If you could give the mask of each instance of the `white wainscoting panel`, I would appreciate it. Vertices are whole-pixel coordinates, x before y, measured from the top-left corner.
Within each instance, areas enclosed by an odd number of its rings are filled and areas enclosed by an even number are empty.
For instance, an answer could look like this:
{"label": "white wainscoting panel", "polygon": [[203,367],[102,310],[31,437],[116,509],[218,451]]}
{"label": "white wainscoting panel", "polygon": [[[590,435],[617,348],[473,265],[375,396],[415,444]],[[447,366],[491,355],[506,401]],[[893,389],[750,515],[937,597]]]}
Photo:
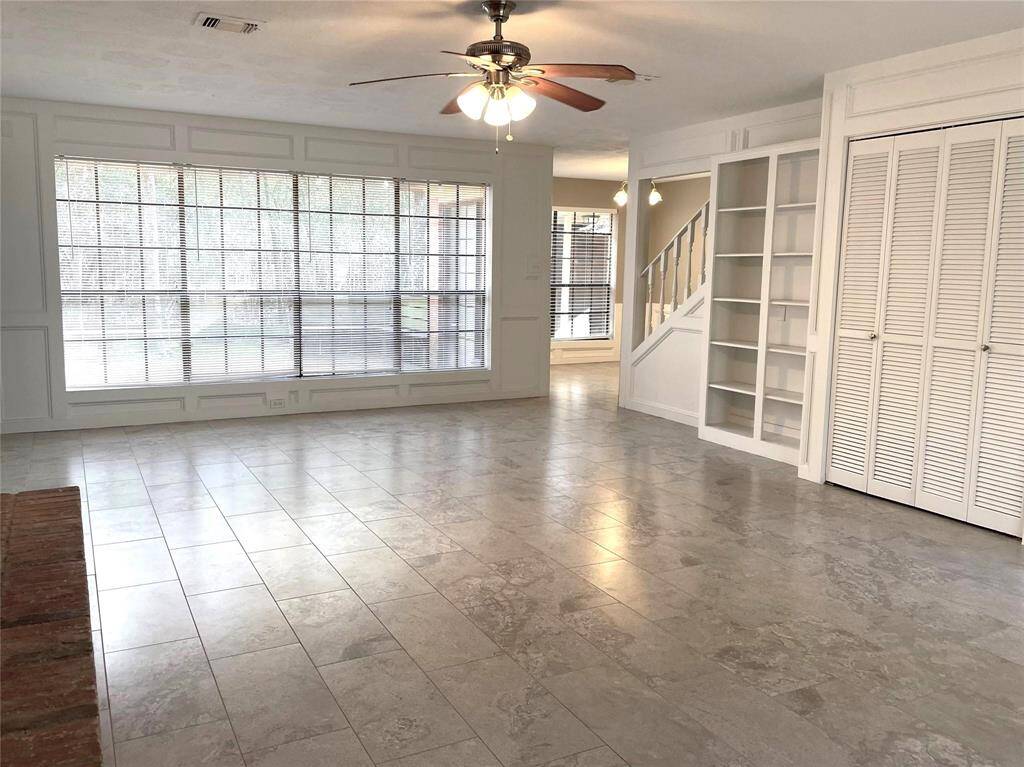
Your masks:
{"label": "white wainscoting panel", "polygon": [[50,378],[49,349],[49,330],[46,326],[4,327],[0,333],[0,367],[2,375],[2,416],[4,424],[26,422],[36,419],[46,419],[53,415],[49,387],[39,385]]}
{"label": "white wainscoting panel", "polygon": [[[3,99],[1,120],[3,209],[1,266],[3,286],[3,430],[27,431],[135,424],[547,395],[549,354],[547,269],[552,175],[551,148],[517,143],[502,147],[498,157],[489,141],[466,140],[20,99]],[[311,378],[217,384],[67,392],[64,385],[53,168],[53,157],[63,154],[136,161],[173,162],[320,173],[395,176],[413,179],[488,183],[492,190],[490,333],[490,369],[353,378]]]}

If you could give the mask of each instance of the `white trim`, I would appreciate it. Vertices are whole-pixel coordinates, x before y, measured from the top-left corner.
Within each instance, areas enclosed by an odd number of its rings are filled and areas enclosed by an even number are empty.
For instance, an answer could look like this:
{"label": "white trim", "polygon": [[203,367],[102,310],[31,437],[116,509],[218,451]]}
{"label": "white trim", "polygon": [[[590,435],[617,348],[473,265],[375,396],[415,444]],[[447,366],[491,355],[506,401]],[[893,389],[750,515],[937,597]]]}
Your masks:
{"label": "white trim", "polygon": [[[799,476],[817,482],[824,482],[827,456],[832,361],[834,353],[840,240],[848,147],[851,140],[1015,116],[1024,114],[1024,29],[1019,29],[829,73],[825,80],[819,184],[822,224],[817,243],[817,271],[813,278],[813,324],[808,333],[808,351],[815,352],[814,365],[804,407],[809,410],[808,427],[803,439],[806,444],[806,460],[799,465]],[[881,83],[898,84],[893,90],[870,89]]]}
{"label": "white trim", "polygon": [[[13,258],[39,264],[38,280],[21,268],[18,273],[27,295],[42,294],[43,306],[3,306],[2,329],[45,328],[47,344],[38,343],[29,365],[22,359],[4,358],[3,430],[28,431],[419,404],[540,396],[548,394],[550,343],[548,325],[552,149],[516,142],[496,155],[488,142],[34,100],[2,99],[5,132],[3,172],[6,210],[39,211],[40,243],[12,239],[19,228],[3,226],[4,272]],[[316,395],[325,385],[320,377],[180,387],[157,387],[66,392],[59,290],[53,157],[60,154],[118,160],[173,163],[366,176],[422,178],[491,185],[490,354],[488,369],[438,373],[329,379],[334,395]],[[39,390],[47,392],[50,416],[44,418]],[[286,407],[270,409],[269,401],[284,398]],[[189,139],[202,145],[189,150]]]}

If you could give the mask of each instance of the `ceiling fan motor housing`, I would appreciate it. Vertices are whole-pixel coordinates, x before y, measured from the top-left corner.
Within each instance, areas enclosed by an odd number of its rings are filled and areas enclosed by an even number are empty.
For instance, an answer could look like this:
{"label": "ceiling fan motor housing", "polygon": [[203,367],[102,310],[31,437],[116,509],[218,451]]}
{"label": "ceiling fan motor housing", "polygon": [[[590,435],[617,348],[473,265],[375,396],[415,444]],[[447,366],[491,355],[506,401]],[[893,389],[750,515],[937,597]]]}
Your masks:
{"label": "ceiling fan motor housing", "polygon": [[531,59],[530,49],[525,45],[515,41],[501,39],[503,40],[489,40],[476,42],[469,45],[465,55],[484,58],[506,68],[519,68],[526,65]]}

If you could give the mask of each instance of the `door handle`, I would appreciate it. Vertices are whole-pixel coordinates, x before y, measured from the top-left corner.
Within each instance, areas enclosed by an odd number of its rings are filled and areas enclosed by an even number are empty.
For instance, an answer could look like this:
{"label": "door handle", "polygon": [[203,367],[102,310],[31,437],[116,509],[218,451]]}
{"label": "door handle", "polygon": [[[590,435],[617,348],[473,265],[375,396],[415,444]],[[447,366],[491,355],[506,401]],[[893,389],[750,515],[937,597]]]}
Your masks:
{"label": "door handle", "polygon": [[990,345],[986,343],[983,343],[980,348],[982,352],[986,352],[990,351]]}
{"label": "door handle", "polygon": [[877,339],[877,333],[873,332],[872,331],[869,335],[869,340],[873,340]]}

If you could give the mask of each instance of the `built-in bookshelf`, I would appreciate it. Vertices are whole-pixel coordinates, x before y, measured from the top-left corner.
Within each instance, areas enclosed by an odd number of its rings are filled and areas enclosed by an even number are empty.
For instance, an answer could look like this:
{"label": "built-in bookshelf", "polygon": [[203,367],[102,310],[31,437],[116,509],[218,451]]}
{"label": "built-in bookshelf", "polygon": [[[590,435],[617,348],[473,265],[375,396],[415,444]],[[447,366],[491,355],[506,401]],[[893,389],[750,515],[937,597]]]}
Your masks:
{"label": "built-in bookshelf", "polygon": [[806,349],[817,204],[818,143],[800,142],[719,158],[713,168],[711,229],[708,242],[712,254],[709,278],[710,299],[707,314],[707,351],[700,437],[796,464],[799,453],[805,384]]}

